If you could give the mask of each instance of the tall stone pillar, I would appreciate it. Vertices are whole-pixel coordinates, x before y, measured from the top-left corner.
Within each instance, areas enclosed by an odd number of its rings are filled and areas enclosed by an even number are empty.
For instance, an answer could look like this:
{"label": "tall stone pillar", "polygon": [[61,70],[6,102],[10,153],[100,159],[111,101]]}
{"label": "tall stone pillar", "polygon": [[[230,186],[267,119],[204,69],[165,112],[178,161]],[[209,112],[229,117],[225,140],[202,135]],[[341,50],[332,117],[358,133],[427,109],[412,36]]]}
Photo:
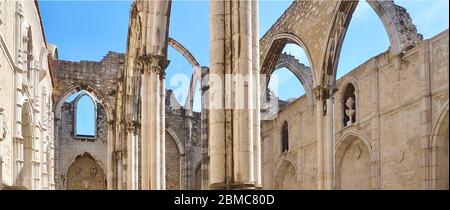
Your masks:
{"label": "tall stone pillar", "polygon": [[255,159],[261,159],[255,156],[255,147],[258,151],[260,146],[254,143],[259,142],[255,137],[255,127],[260,125],[254,121],[259,119],[259,110],[255,111],[255,107],[259,107],[259,101],[256,96],[258,91],[254,86],[260,80],[255,78],[255,69],[259,69],[259,56],[254,56],[259,54],[258,48],[254,45],[259,42],[254,41],[254,33],[258,33],[258,6],[257,1],[239,1],[227,0],[223,1],[211,1],[210,17],[211,33],[211,64],[209,97],[210,95],[209,114],[210,176],[210,189],[256,189],[256,181],[261,177],[255,178]]}
{"label": "tall stone pillar", "polygon": [[260,72],[259,49],[260,44],[259,43],[259,1],[253,1],[251,6],[252,24],[252,55],[253,81],[253,99],[254,104],[253,117],[254,117],[253,124],[253,134],[254,140],[253,144],[254,156],[254,165],[255,187],[258,189],[262,189],[262,177],[261,172],[262,168],[261,159],[261,124],[260,126],[261,119],[260,115],[261,105],[261,93],[260,89],[261,87]]}
{"label": "tall stone pillar", "polygon": [[335,89],[328,86],[320,85],[314,89],[316,97],[316,109],[317,143],[317,185],[319,190],[326,189],[334,189],[334,166],[335,168],[334,159],[334,122],[333,118],[334,114],[333,96]]}
{"label": "tall stone pillar", "polygon": [[[159,130],[160,128],[160,161],[161,169],[160,173],[161,181],[161,189],[166,189],[166,178],[165,157],[165,127],[166,129],[165,122],[165,101],[166,95],[165,82],[165,70],[168,64],[169,63],[163,63],[164,66],[159,72],[160,96],[160,125]],[[166,61],[167,62],[168,61],[164,59],[164,61]]]}
{"label": "tall stone pillar", "polygon": [[164,72],[168,64],[167,56],[168,36],[168,30],[171,4],[171,0],[161,0],[159,1],[136,1],[138,12],[142,26],[142,31],[138,32],[141,39],[137,47],[138,61],[141,71],[141,166],[141,189],[165,189],[165,147],[164,143],[165,133],[165,101]]}
{"label": "tall stone pillar", "polygon": [[139,58],[142,70],[142,118],[141,122],[142,130],[141,136],[142,146],[142,189],[164,189],[165,185],[164,140],[163,126],[165,114],[162,114],[165,99],[161,89],[164,86],[160,83],[164,83],[163,75],[168,63],[165,56],[151,55],[146,55]]}
{"label": "tall stone pillar", "polygon": [[326,161],[325,180],[326,178],[325,185],[325,189],[330,190],[334,189],[334,135],[334,131],[333,127],[334,122],[333,118],[334,114],[333,107],[333,98],[332,94],[333,94],[332,90],[330,90],[330,95],[326,100],[326,126],[325,124],[326,132]]}
{"label": "tall stone pillar", "polygon": [[317,141],[317,189],[321,190],[324,189],[324,155],[324,136],[323,129],[324,103],[323,88],[320,86],[314,89],[316,97],[316,112],[315,117],[316,115]]}
{"label": "tall stone pillar", "polygon": [[116,167],[115,163],[114,165],[115,160],[115,156],[114,151],[115,143],[113,131],[113,123],[112,121],[108,121],[107,134],[107,139],[112,141],[107,142],[107,169],[107,190],[111,190],[115,189],[116,184],[114,183],[117,183],[117,176],[115,176],[114,170]]}
{"label": "tall stone pillar", "polygon": [[136,122],[129,122],[126,124],[127,134],[127,185],[127,189],[130,190],[137,190],[138,188],[138,142],[139,124]]}
{"label": "tall stone pillar", "polygon": [[119,150],[114,152],[115,156],[117,169],[117,180],[116,189],[118,190],[122,190],[123,188],[123,176],[124,172],[123,167],[123,159],[122,152],[123,151]]}
{"label": "tall stone pillar", "polygon": [[195,169],[192,170],[193,166],[192,155],[193,157],[192,151],[193,153],[192,136],[192,129],[193,125],[192,118],[192,107],[190,107],[190,110],[186,110],[185,115],[185,130],[186,134],[184,140],[185,150],[184,160],[185,158],[184,165],[181,166],[184,167],[184,171],[185,175],[183,176],[184,178],[184,185],[182,185],[182,189],[192,189],[194,188],[195,176]]}

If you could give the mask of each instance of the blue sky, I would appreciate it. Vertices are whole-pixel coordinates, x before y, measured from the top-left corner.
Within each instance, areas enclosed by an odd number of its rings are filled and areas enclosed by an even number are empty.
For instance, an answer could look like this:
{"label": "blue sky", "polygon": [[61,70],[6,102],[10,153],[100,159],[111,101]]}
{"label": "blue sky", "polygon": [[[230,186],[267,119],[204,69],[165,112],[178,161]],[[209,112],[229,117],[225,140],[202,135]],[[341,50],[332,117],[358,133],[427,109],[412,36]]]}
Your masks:
{"label": "blue sky", "polygon": [[[40,6],[47,42],[58,45],[60,59],[76,61],[81,60],[100,60],[109,51],[125,52],[130,8],[131,1],[60,1],[49,0],[40,2]],[[387,50],[389,46],[389,40],[381,22],[376,14],[365,1],[360,1],[347,32],[340,58],[338,69],[338,78],[370,58]],[[170,29],[170,35],[189,49],[201,65],[209,66],[209,1],[205,0],[190,1],[184,0],[174,0],[172,6]],[[404,0],[395,2],[406,8],[411,15],[419,31],[425,38],[429,38],[448,28],[449,4],[448,0]],[[174,90],[179,101],[183,104],[186,97],[190,77],[193,70],[187,61],[173,49],[169,49],[169,58],[171,62],[167,70],[166,87]],[[260,37],[264,34],[293,1],[287,0],[273,1],[269,0],[260,0]],[[286,69],[278,69],[274,74],[278,79],[278,89],[289,90],[293,91],[280,91],[277,95],[284,100],[301,96],[304,92],[299,81]],[[288,46],[283,50],[295,56],[301,61],[307,64],[307,60],[300,47],[294,46]],[[194,108],[198,111],[200,106],[199,93],[194,101]]]}

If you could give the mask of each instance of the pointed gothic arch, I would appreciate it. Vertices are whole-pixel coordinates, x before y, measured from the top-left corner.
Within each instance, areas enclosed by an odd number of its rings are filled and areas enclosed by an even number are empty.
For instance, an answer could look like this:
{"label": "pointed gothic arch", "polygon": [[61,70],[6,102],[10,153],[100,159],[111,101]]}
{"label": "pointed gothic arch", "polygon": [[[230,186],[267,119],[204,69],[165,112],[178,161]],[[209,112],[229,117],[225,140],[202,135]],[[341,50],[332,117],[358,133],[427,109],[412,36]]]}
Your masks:
{"label": "pointed gothic arch", "polygon": [[372,162],[374,161],[372,150],[372,147],[367,136],[361,132],[353,129],[344,133],[342,137],[337,142],[335,146],[335,181],[335,189],[375,189],[372,178],[374,177],[372,173],[374,165]]}
{"label": "pointed gothic arch", "polygon": [[[392,55],[396,56],[401,54],[423,40],[422,34],[417,33],[417,30],[405,8],[395,4],[393,0],[366,0],[379,17],[381,20],[388,35],[390,42],[390,50]],[[343,42],[354,11],[355,11],[358,1],[337,1],[332,23],[328,30],[327,41],[323,48],[324,56],[322,59],[321,65],[322,73],[319,79],[321,82],[317,84],[329,85],[333,86],[336,80],[337,67]]]}
{"label": "pointed gothic arch", "polygon": [[67,170],[67,180],[66,189],[71,190],[105,190],[107,185],[106,180],[106,174],[104,169],[97,159],[89,153],[85,151],[85,153],[77,155],[70,165]]}
{"label": "pointed gothic arch", "polygon": [[[94,97],[89,93],[85,91],[84,91],[76,97],[73,102],[74,106],[74,137],[77,138],[90,138],[95,139],[97,136],[97,103]],[[80,129],[81,123],[92,123],[93,128],[90,129],[92,129],[92,133],[83,133]],[[90,109],[88,110],[84,110],[90,112],[92,111],[92,113],[87,113],[85,112],[81,113],[79,109],[79,104],[85,99],[87,99],[88,104],[84,104],[89,106],[84,108]],[[91,114],[93,115],[91,116],[87,116],[91,119],[88,119],[84,118],[83,122],[81,122],[81,116],[85,116]]]}
{"label": "pointed gothic arch", "polygon": [[275,174],[274,189],[283,190],[297,190],[300,188],[298,174],[298,169],[297,169],[295,161],[287,157],[283,157],[285,158],[282,158],[279,164],[276,169]]}
{"label": "pointed gothic arch", "polygon": [[448,100],[443,109],[439,113],[438,117],[434,125],[432,132],[430,141],[431,149],[431,165],[429,173],[431,174],[431,188],[434,189],[449,190],[449,170],[448,166],[449,162],[449,104]]}

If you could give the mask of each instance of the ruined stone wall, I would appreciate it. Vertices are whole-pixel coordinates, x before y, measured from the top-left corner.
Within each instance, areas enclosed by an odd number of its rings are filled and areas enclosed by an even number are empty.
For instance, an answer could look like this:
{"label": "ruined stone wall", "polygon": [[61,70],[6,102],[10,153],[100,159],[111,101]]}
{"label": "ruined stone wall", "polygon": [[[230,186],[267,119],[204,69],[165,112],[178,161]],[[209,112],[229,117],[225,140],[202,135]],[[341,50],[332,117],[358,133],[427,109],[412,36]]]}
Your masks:
{"label": "ruined stone wall", "polygon": [[166,175],[167,173],[166,186],[167,189],[185,189],[189,184],[193,184],[196,179],[187,176],[187,170],[191,170],[193,174],[200,161],[202,156],[201,152],[200,129],[200,113],[194,112],[192,119],[191,141],[189,144],[187,136],[189,132],[186,126],[187,118],[185,114],[185,111],[182,106],[178,103],[171,90],[168,89],[166,99],[166,142],[165,140],[166,148]]}
{"label": "ruined stone wall", "polygon": [[[334,95],[334,133],[336,174],[335,181],[337,189],[361,188],[366,189],[424,189],[431,188],[426,180],[437,177],[425,177],[426,170],[432,170],[432,166],[426,164],[431,162],[431,154],[425,153],[433,148],[433,127],[439,127],[439,119],[447,113],[448,117],[449,80],[448,57],[448,29],[442,33],[428,40],[423,41],[416,47],[409,50],[401,57],[393,56],[387,52],[374,57],[350,72],[337,81],[338,90]],[[286,179],[289,183],[293,183],[296,189],[316,189],[317,169],[316,127],[315,114],[316,106],[308,105],[306,96],[302,96],[277,114],[275,120],[263,121],[261,131],[262,139],[263,185],[264,189],[276,188],[276,183],[282,181],[294,168],[296,181]],[[349,83],[354,84],[356,91],[356,122],[348,126],[343,123],[343,92]],[[281,154],[281,128],[285,119],[289,124],[289,152]],[[424,94],[427,86],[430,86],[429,95]],[[431,109],[425,108],[428,102]],[[356,170],[359,176],[353,176]],[[284,167],[290,164],[294,167]]]}
{"label": "ruined stone wall", "polygon": [[[124,66],[124,54],[115,52],[110,52],[100,61],[82,61],[76,62],[72,61],[56,60],[52,61],[52,75],[55,81],[55,85],[53,95],[56,101],[54,109],[55,119],[55,127],[59,132],[54,134],[57,142],[57,158],[56,171],[58,174],[56,181],[60,189],[65,189],[65,178],[68,166],[73,161],[75,156],[84,154],[86,152],[90,153],[96,160],[102,162],[101,166],[104,168],[105,173],[108,177],[112,177],[113,164],[108,166],[108,159],[113,157],[113,149],[116,144],[114,136],[114,128],[108,128],[108,123],[114,122],[114,113],[117,95],[116,91],[121,80]],[[69,108],[65,101],[68,97],[76,92],[83,90],[87,91],[97,102],[97,135],[95,141],[80,141],[73,136],[73,119],[74,107]],[[109,185],[118,181],[110,178]],[[110,134],[111,139],[107,139]]]}
{"label": "ruined stone wall", "polygon": [[193,145],[193,149],[192,153],[193,155],[191,158],[192,168],[195,172],[197,166],[201,163],[202,156],[201,155],[201,149],[202,145],[201,138],[201,113],[199,112],[195,112],[194,111],[192,121],[193,119],[192,136]]}
{"label": "ruined stone wall", "polygon": [[102,100],[109,102],[111,108],[115,108],[117,84],[122,75],[124,64],[124,54],[110,51],[101,61],[83,61],[76,62],[72,61],[56,60],[52,62],[52,72],[56,82],[56,85],[52,94],[57,98],[61,97],[69,89],[74,86],[81,86],[81,88],[86,88],[94,89],[101,95],[96,97]]}
{"label": "ruined stone wall", "polygon": [[97,161],[104,172],[107,172],[107,145],[108,141],[107,136],[107,129],[106,114],[103,107],[99,104],[97,104],[96,128],[97,134],[96,138],[80,138],[75,136],[74,115],[75,117],[75,106],[73,102],[68,103],[64,103],[62,108],[61,123],[60,129],[58,130],[59,134],[58,145],[58,167],[56,170],[56,175],[58,178],[58,184],[57,189],[67,189],[67,178],[69,167],[74,163],[77,156],[87,153]]}

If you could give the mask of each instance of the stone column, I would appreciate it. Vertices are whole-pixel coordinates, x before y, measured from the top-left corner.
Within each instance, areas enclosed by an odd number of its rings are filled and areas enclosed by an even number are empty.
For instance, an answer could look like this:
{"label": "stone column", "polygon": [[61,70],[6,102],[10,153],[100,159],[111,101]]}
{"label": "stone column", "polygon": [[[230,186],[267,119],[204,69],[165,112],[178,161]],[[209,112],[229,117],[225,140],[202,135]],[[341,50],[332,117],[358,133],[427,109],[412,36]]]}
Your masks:
{"label": "stone column", "polygon": [[115,151],[115,156],[117,168],[117,184],[116,189],[118,190],[122,190],[123,186],[123,163],[122,158],[123,158],[121,149],[120,151]]}
{"label": "stone column", "polygon": [[136,122],[131,121],[131,122],[126,123],[127,135],[127,189],[130,190],[137,190],[138,188],[138,142],[139,124]]}
{"label": "stone column", "polygon": [[226,171],[225,124],[225,119],[224,100],[225,56],[225,1],[210,1],[210,66],[210,71],[209,106],[209,119],[208,126],[209,130],[208,134],[209,144],[209,156],[210,160],[209,169],[209,189],[227,189]]}
{"label": "stone column", "polygon": [[[114,122],[110,121],[106,124],[108,124],[107,129],[107,140],[108,138],[107,147],[107,190],[111,190],[115,189],[115,184],[114,183],[118,180],[114,180],[114,170],[115,166],[114,162],[115,158],[114,149],[115,143],[113,131],[113,123]],[[65,173],[67,172],[62,172]]]}
{"label": "stone column", "polygon": [[163,189],[165,184],[165,176],[161,173],[165,173],[164,166],[164,145],[162,145],[164,136],[161,128],[165,115],[161,113],[161,109],[165,101],[161,92],[163,80],[159,78],[169,63],[164,56],[150,55],[140,57],[142,72],[142,118],[141,122],[142,130],[141,136],[142,146],[142,189]]}
{"label": "stone column", "polygon": [[333,94],[332,90],[327,90],[330,91],[329,96],[326,100],[326,126],[325,124],[326,132],[326,161],[325,180],[326,178],[325,185],[325,189],[330,190],[334,189],[334,130],[333,128],[334,124],[333,115],[334,117],[333,104],[333,98],[332,94]]}
{"label": "stone column", "polygon": [[320,86],[313,89],[315,90],[316,98],[316,112],[315,117],[316,115],[317,147],[317,189],[321,190],[324,189],[324,147],[323,126],[324,105],[323,88]]}
{"label": "stone column", "polygon": [[[253,113],[251,107],[253,107],[253,100],[252,95],[253,91],[252,44],[252,30],[251,15],[251,1],[231,1],[231,40],[236,42],[237,45],[242,51],[231,56],[232,62],[232,72],[237,72],[231,75],[236,77],[232,86],[232,121],[233,127],[232,131],[233,135],[233,177],[233,188],[241,188],[254,187],[253,150]],[[242,80],[243,77],[248,77]]]}
{"label": "stone column", "polygon": [[261,118],[260,119],[261,102],[260,85],[261,87],[260,72],[259,49],[259,1],[252,1],[252,9],[251,13],[252,17],[252,57],[253,61],[252,65],[253,69],[253,94],[254,108],[253,113],[254,119],[253,124],[254,132],[253,130],[254,142],[253,148],[254,152],[254,167],[255,185],[257,189],[262,189],[262,177],[261,172],[262,168],[261,159],[261,128],[260,124]]}
{"label": "stone column", "polygon": [[255,106],[259,107],[259,101],[255,97],[255,83],[259,82],[259,79],[254,80],[254,71],[253,64],[259,64],[259,56],[253,56],[259,53],[253,40],[255,31],[258,32],[257,13],[258,6],[256,1],[239,1],[228,0],[224,1],[211,1],[210,17],[211,33],[211,56],[210,91],[209,89],[210,103],[209,135],[210,145],[210,189],[256,189],[256,184],[255,180],[260,180],[260,176],[256,179],[254,172],[255,159],[261,159],[255,156],[254,149],[259,149],[260,145],[256,145],[255,130],[259,123],[254,123],[259,117],[259,110],[254,112]]}
{"label": "stone column", "polygon": [[160,157],[161,155],[160,161],[161,161],[160,165],[161,169],[160,173],[161,179],[161,189],[166,189],[166,178],[165,157],[165,133],[166,128],[165,123],[165,100],[166,96],[165,81],[165,69],[167,65],[161,70],[163,71],[160,70],[159,76],[160,82],[159,80],[160,86]]}
{"label": "stone column", "polygon": [[189,110],[186,110],[185,115],[185,137],[184,141],[185,149],[185,154],[183,158],[185,159],[184,163],[185,164],[181,166],[184,167],[184,186],[182,186],[182,189],[193,189],[194,185],[193,184],[195,180],[195,172],[193,168],[193,162],[192,158],[193,154],[192,153],[193,149],[192,142],[192,107],[190,107]]}
{"label": "stone column", "polygon": [[317,172],[318,188],[319,190],[326,189],[334,189],[334,166],[335,168],[334,159],[334,122],[333,118],[334,114],[333,96],[335,89],[328,86],[320,85],[315,88],[314,91],[316,95],[316,114],[317,136],[317,159],[318,163]]}

